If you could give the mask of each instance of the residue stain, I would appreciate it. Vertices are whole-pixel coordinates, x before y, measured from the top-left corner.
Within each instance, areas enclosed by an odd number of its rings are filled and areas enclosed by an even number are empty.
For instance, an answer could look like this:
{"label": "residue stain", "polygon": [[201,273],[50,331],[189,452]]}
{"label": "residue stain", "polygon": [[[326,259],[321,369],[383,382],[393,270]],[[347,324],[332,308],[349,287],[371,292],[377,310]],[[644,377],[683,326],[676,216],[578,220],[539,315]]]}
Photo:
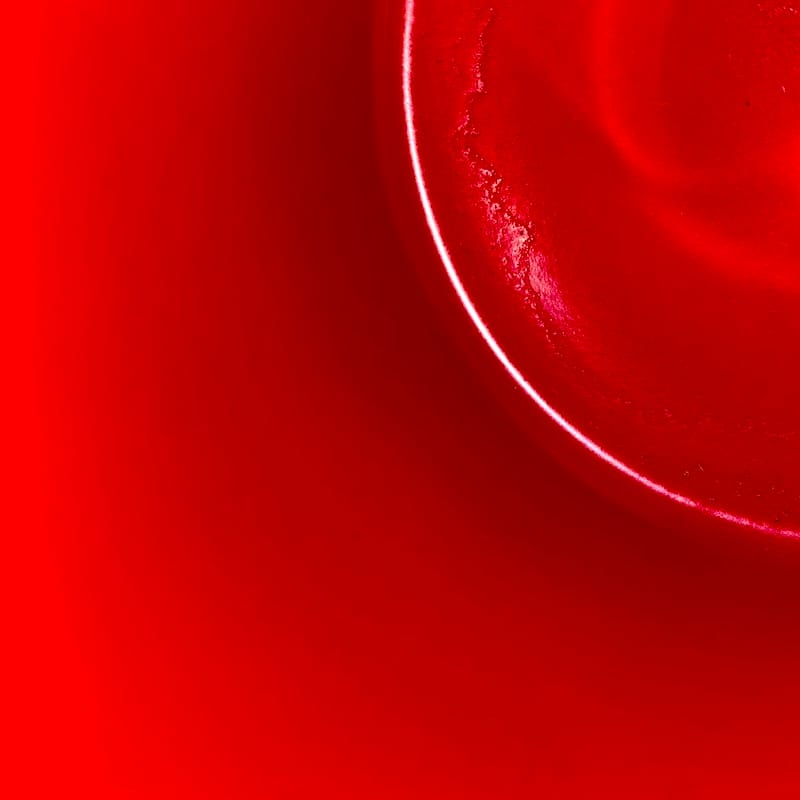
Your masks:
{"label": "residue stain", "polygon": [[457,145],[478,195],[486,223],[486,228],[492,248],[500,254],[499,261],[505,280],[521,295],[552,343],[551,331],[574,327],[574,319],[552,270],[551,258],[540,248],[535,224],[521,209],[522,205],[509,184],[499,173],[496,167],[481,151],[479,144],[480,133],[476,123],[475,106],[489,93],[484,75],[488,38],[497,12],[489,7],[479,21],[479,33],[469,66],[469,84],[465,92],[464,110],[456,131]]}

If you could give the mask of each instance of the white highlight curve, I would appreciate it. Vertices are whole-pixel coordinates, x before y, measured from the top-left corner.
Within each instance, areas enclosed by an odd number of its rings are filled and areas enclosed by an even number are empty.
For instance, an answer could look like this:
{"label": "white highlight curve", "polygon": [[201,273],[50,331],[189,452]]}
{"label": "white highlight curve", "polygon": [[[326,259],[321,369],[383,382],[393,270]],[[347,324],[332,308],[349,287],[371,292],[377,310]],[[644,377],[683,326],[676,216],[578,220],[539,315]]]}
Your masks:
{"label": "white highlight curve", "polygon": [[705,505],[673,490],[640,473],[610,453],[572,424],[546,400],[525,377],[498,342],[481,316],[464,285],[445,242],[428,190],[419,150],[412,87],[413,61],[413,36],[416,0],[405,0],[402,53],[402,69],[403,99],[407,141],[414,176],[427,224],[449,280],[466,312],[488,347],[514,381],[536,405],[556,424],[600,460],[640,485],[681,506],[701,512],[716,519],[761,532],[784,537],[800,538],[800,531],[777,527]]}

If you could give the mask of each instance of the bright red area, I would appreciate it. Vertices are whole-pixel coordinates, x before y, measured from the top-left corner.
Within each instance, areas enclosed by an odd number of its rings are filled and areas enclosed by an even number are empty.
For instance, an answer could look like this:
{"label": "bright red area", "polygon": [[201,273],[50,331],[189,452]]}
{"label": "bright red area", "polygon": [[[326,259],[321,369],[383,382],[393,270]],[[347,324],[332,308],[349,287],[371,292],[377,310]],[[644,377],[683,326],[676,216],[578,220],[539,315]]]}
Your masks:
{"label": "bright red area", "polygon": [[[162,800],[634,798],[786,797],[798,792],[798,557],[788,543],[706,537],[691,529],[659,530],[605,503],[571,478],[525,437],[491,391],[509,387],[454,303],[423,224],[407,159],[399,87],[400,8],[363,0],[298,2],[54,2],[7,4],[2,11],[3,140],[3,503],[0,509],[3,669],[0,797]],[[416,271],[432,280],[429,297]]]}

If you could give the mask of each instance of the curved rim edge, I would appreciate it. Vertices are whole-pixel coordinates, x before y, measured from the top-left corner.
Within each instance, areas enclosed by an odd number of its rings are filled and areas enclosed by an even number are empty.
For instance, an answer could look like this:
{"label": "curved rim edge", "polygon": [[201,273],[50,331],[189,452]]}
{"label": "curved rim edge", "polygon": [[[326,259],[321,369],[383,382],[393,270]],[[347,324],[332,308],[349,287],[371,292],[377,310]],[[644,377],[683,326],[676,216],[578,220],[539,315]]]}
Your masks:
{"label": "curved rim edge", "polygon": [[407,144],[416,185],[428,227],[449,280],[459,300],[487,346],[519,388],[557,425],[593,455],[618,472],[654,493],[679,505],[702,513],[719,520],[763,533],[789,538],[800,538],[800,531],[775,526],[712,507],[677,492],[637,471],[606,450],[558,412],[533,386],[514,363],[494,336],[471,298],[459,274],[444,239],[428,190],[419,150],[412,85],[413,63],[413,33],[415,21],[416,0],[405,0],[402,52],[402,85]]}

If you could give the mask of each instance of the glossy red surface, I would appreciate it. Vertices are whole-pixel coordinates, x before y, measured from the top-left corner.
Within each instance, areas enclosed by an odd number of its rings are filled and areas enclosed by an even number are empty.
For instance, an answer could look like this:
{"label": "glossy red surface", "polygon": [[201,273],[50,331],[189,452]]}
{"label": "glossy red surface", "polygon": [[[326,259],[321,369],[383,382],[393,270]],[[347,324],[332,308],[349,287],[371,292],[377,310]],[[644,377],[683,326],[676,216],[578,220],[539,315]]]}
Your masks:
{"label": "glossy red surface", "polygon": [[406,115],[416,175],[429,223],[456,292],[492,350],[534,404],[600,460],[655,493],[707,515],[760,531],[794,536],[800,529],[800,423],[800,266],[800,172],[800,13],[789,4],[774,2],[581,2],[436,2],[411,0],[406,4]]}
{"label": "glossy red surface", "polygon": [[408,155],[401,89],[402,5],[361,0],[333,2],[35,0],[2,6],[3,166],[2,308],[4,385],[0,584],[2,639],[0,797],[12,800],[526,800],[530,798],[787,798],[799,794],[800,558],[795,542],[766,537],[720,536],[688,524],[651,525],[586,488],[523,432],[516,411],[530,410],[469,322],[445,277],[419,205]]}

